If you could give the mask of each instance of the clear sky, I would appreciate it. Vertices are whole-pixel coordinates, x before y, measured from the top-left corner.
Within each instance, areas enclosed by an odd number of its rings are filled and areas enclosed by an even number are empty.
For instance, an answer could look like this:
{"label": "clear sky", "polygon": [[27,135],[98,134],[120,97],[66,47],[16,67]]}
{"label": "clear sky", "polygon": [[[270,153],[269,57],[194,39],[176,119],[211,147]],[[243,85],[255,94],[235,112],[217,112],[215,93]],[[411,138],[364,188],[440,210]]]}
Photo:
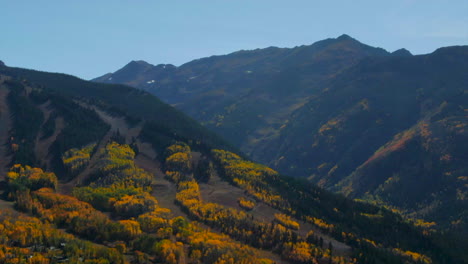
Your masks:
{"label": "clear sky", "polygon": [[145,60],[153,64],[168,63],[179,65],[194,59],[214,55],[226,54],[237,50],[261,48],[270,46],[287,47],[309,44],[322,39],[338,36],[345,33],[364,43],[391,51],[404,47],[414,54],[430,53],[441,46],[468,45],[468,0],[399,0],[387,1],[365,0],[315,0],[167,0],[78,0],[74,1],[56,0],[43,1],[9,0],[0,0],[0,57],[7,65],[47,71],[68,73],[88,79],[119,69],[131,60]]}

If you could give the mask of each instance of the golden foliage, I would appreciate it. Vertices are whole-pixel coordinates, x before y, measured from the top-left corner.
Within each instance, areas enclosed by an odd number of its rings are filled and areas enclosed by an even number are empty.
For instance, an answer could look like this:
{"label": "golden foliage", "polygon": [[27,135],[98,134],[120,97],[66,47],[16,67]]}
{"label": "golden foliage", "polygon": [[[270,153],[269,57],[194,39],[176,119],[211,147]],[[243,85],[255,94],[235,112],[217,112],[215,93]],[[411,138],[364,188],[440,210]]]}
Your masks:
{"label": "golden foliage", "polygon": [[160,238],[161,236],[167,238],[168,233],[172,233],[172,230],[170,222],[165,214],[162,215],[156,211],[154,212],[148,213],[140,215],[137,220],[140,224],[141,228],[144,232],[158,234]]}
{"label": "golden foliage", "polygon": [[117,215],[125,217],[136,217],[141,214],[148,212],[154,211],[157,207],[157,200],[152,196],[148,193],[142,192],[136,195],[126,195],[117,200],[111,199],[111,203],[114,209],[114,211]]}
{"label": "golden foliage", "polygon": [[135,167],[134,162],[135,152],[127,145],[121,145],[115,142],[110,142],[105,148],[101,150],[100,168],[101,173],[109,173],[113,172],[117,170],[122,170]]}
{"label": "golden foliage", "polygon": [[311,223],[315,225],[321,229],[325,231],[332,232],[334,228],[334,225],[326,223],[324,220],[314,217],[306,216],[305,218],[307,222]]}
{"label": "golden foliage", "polygon": [[120,220],[119,223],[121,224],[122,228],[121,233],[122,231],[121,236],[126,238],[129,239],[133,239],[135,238],[142,233],[139,222],[132,220]]}
{"label": "golden foliage", "polygon": [[[198,183],[194,180],[192,174],[173,168],[172,175],[179,175],[183,174],[182,180],[173,180],[176,182],[178,189],[176,196],[176,201],[194,218],[214,227],[220,228],[222,232],[227,234],[236,239],[254,244],[258,247],[268,249],[284,247],[284,243],[296,243],[299,239],[297,235],[280,224],[269,224],[254,220],[252,216],[243,211],[241,211],[231,208],[227,208],[215,203],[207,203],[203,202],[200,192]],[[275,171],[263,166],[241,160],[240,157],[232,153],[223,151],[216,151],[215,153],[225,164],[227,172],[236,184],[243,187],[252,195],[260,200],[264,200],[270,202],[281,201],[280,195],[273,195],[261,187],[267,185],[263,178],[278,175]],[[315,260],[315,256],[310,255],[302,256],[301,247],[292,247],[288,253],[291,259],[296,259],[298,263],[309,263]],[[216,262],[203,258],[204,263],[237,263],[227,256],[222,255]],[[285,215],[279,217],[283,220],[282,222],[293,228],[298,229],[299,225]],[[217,242],[209,240],[205,242],[211,244],[208,250],[210,252],[222,246]],[[246,199],[238,201],[251,208],[256,204]],[[199,256],[200,252],[194,252],[193,255]],[[200,249],[201,254],[205,255],[204,251]],[[304,243],[311,247],[306,241]],[[317,248],[317,253],[321,250]],[[254,263],[250,261],[245,263]]]}
{"label": "golden foliage", "polygon": [[265,181],[268,179],[273,179],[279,176],[277,172],[265,166],[248,161],[243,160],[242,158],[235,154],[227,151],[214,149],[212,152],[215,159],[221,166],[224,172],[224,176],[233,184],[243,189],[250,195],[256,199],[272,206],[277,207],[290,212],[293,213],[291,206]]}
{"label": "golden foliage", "polygon": [[97,208],[106,211],[111,211],[116,214],[126,217],[135,217],[141,214],[155,210],[157,206],[157,202],[155,198],[148,193],[151,189],[152,175],[137,166],[134,161],[135,154],[131,148],[127,145],[122,145],[112,142],[106,145],[105,149],[100,151],[100,155],[101,159],[97,167],[100,177],[93,182],[89,187],[76,188],[73,193],[77,197],[82,200],[90,203]]}
{"label": "golden foliage", "polygon": [[189,153],[186,153],[178,152],[173,154],[166,159],[166,167],[170,170],[178,170],[183,172],[188,171],[190,170],[191,166]]}
{"label": "golden foliage", "polygon": [[238,200],[239,206],[244,209],[247,210],[252,210],[255,206],[255,202],[252,201],[244,198],[245,197],[240,197]]}
{"label": "golden foliage", "polygon": [[43,223],[36,218],[25,216],[4,210],[0,212],[0,263],[18,263],[39,264],[56,263],[57,258],[67,258],[69,263],[78,263],[80,258],[83,262],[90,263],[95,260],[106,259],[111,263],[124,264],[123,256],[117,250],[93,244],[89,242],[77,239],[71,235],[55,228],[52,225]]}
{"label": "golden foliage", "polygon": [[84,148],[80,149],[73,148],[65,152],[62,157],[62,161],[64,165],[70,172],[75,174],[79,172],[85,167],[87,166],[90,160],[91,156],[91,154],[94,150],[96,146],[96,143],[85,146]]}
{"label": "golden foliage", "polygon": [[10,170],[7,174],[7,181],[9,185],[11,191],[15,191],[20,189],[25,188],[33,190],[37,190],[41,188],[52,188],[55,190],[57,187],[58,182],[57,178],[54,173],[46,172],[39,168],[33,168],[29,166],[24,166],[17,164],[12,166]]}
{"label": "golden foliage", "polygon": [[316,259],[313,256],[311,252],[312,252],[312,248],[309,243],[303,242],[294,243],[290,242],[288,242],[284,244],[284,249],[282,255],[282,256],[291,261],[299,263],[318,263]]}
{"label": "golden foliage", "polygon": [[186,144],[182,142],[177,142],[177,143],[170,146],[166,149],[166,156],[168,157],[176,153],[187,153],[187,154],[191,152],[190,147]]}
{"label": "golden foliage", "polygon": [[275,214],[275,220],[284,226],[285,226],[294,230],[299,230],[300,226],[296,221],[292,220],[290,216],[283,214]]}
{"label": "golden foliage", "polygon": [[431,264],[432,262],[432,260],[428,257],[422,254],[415,252],[409,251],[405,251],[398,248],[394,248],[393,251],[394,252],[409,259],[414,262],[427,264]]}

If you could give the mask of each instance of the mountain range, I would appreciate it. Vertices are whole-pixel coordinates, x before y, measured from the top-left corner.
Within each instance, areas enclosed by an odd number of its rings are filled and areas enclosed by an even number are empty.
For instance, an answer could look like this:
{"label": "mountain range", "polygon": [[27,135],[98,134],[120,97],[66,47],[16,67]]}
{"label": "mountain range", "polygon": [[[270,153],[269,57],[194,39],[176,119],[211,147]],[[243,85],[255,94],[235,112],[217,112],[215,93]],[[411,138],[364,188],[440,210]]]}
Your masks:
{"label": "mountain range", "polygon": [[439,228],[467,232],[467,183],[468,137],[467,124],[468,46],[460,46],[440,48],[430,54],[413,56],[408,50],[401,49],[392,53],[363,44],[347,35],[343,35],[335,39],[327,39],[313,44],[291,48],[269,48],[235,52],[231,54],[198,59],[179,66],[164,64],[154,66],[143,61],[132,61],[121,69],[92,80],[96,82],[127,84],[150,92],[200,122],[226,139],[255,161],[264,163],[283,174],[306,178],[324,188],[344,194],[350,198],[367,200],[399,211],[408,216],[432,222]]}
{"label": "mountain range", "polygon": [[[189,117],[147,92],[124,85],[89,82],[69,75],[0,66],[0,262],[11,263],[293,263],[466,263],[466,239],[463,235],[437,231],[433,223],[404,217],[390,208],[350,199],[323,189],[303,178],[284,176],[269,167],[251,161],[236,148],[235,141],[230,144]],[[395,136],[382,150],[381,156],[374,157],[375,163],[396,149],[401,138]],[[423,134],[418,127],[400,136],[405,139],[418,141]],[[442,120],[448,119],[446,112],[454,106],[448,104],[433,115]],[[374,104],[359,101],[357,110],[349,111],[351,123],[353,114]],[[305,104],[292,112],[298,119]],[[362,166],[360,177],[368,170],[377,168]],[[460,54],[451,58],[458,61]],[[355,191],[361,190],[350,183]],[[323,92],[317,87],[317,95]]]}

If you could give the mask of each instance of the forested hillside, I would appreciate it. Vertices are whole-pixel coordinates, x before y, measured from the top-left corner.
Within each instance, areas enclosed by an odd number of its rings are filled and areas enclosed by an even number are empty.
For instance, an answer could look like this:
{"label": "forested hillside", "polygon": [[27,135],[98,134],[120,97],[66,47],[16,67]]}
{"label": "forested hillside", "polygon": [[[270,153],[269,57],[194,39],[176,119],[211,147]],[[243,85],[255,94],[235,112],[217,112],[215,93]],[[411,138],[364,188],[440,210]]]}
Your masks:
{"label": "forested hillside", "polygon": [[100,82],[128,84],[149,91],[191,116],[227,139],[254,160],[264,163],[284,174],[305,177],[322,187],[342,193],[352,198],[364,199],[394,208],[408,216],[434,222],[434,228],[464,233],[468,231],[466,178],[468,154],[466,123],[467,125],[468,46],[441,48],[430,54],[414,56],[404,49],[390,53],[382,49],[367,46],[348,36],[344,35],[337,38],[320,41],[311,45],[292,48],[270,48],[236,52],[226,55],[199,59],[177,67],[169,65],[151,65],[142,61],[132,62],[117,72],[95,79]]}
{"label": "forested hillside", "polygon": [[[387,209],[335,195],[307,182],[284,176],[269,168],[245,159],[189,118],[160,102],[150,94],[123,86],[89,83],[70,76],[1,67],[1,116],[9,134],[1,137],[4,148],[0,154],[7,173],[2,174],[0,209],[0,261],[7,263],[148,263],[461,263],[466,260],[464,241],[437,232],[427,223],[409,221]],[[167,117],[151,111],[157,108],[173,116],[173,123],[166,123]],[[118,102],[118,92],[126,97],[127,103]],[[148,105],[140,105],[144,97]]]}

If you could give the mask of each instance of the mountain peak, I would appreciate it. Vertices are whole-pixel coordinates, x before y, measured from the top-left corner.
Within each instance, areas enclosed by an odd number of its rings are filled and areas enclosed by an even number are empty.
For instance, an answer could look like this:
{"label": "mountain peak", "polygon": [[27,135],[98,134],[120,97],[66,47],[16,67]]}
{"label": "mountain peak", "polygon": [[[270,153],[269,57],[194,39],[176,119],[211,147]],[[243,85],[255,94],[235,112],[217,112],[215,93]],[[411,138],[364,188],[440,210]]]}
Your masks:
{"label": "mountain peak", "polygon": [[4,62],[0,60],[0,67],[6,66]]}
{"label": "mountain peak", "polygon": [[126,65],[129,66],[155,66],[143,60],[132,60],[131,62]]}
{"label": "mountain peak", "polygon": [[382,48],[370,46],[361,42],[358,40],[346,34],[343,34],[336,38],[331,38],[321,41],[317,42],[323,47],[331,47],[335,49],[343,50],[343,47],[348,47],[346,49],[350,50],[351,49],[356,51],[359,50],[362,56],[386,56],[391,54]]}
{"label": "mountain peak", "polygon": [[163,69],[173,69],[178,68],[174,65],[170,64],[159,64],[155,66],[156,68]]}
{"label": "mountain peak", "polygon": [[350,36],[346,34],[344,34],[340,35],[337,39],[338,40],[356,40]]}
{"label": "mountain peak", "polygon": [[144,71],[150,68],[154,67],[154,65],[148,63],[148,62],[141,60],[133,60],[130,62],[117,72],[125,72],[128,74],[135,74],[135,73],[140,71]]}
{"label": "mountain peak", "polygon": [[399,56],[401,57],[406,56],[404,57],[408,56],[412,56],[412,53],[406,49],[404,48],[400,48],[402,49],[399,49],[391,53],[391,55],[395,56]]}

